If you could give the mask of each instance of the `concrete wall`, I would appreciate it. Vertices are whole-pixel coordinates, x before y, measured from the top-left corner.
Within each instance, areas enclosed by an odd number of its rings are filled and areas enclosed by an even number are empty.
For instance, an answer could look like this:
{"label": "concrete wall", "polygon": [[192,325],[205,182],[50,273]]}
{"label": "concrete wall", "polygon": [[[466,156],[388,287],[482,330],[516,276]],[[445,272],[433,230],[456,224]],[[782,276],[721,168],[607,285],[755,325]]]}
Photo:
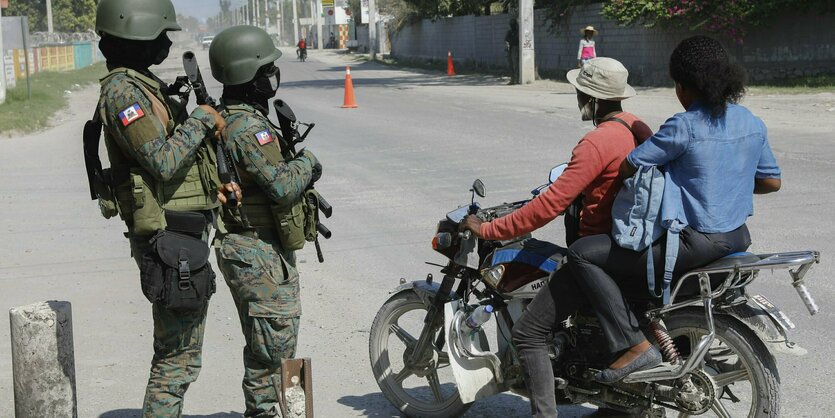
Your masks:
{"label": "concrete wall", "polygon": [[[555,30],[551,30],[545,20],[544,11],[536,11],[535,43],[537,67],[541,73],[557,75],[575,67],[578,43],[581,36],[579,30],[587,25],[594,25],[600,32],[596,38],[598,55],[616,58],[625,64],[630,71],[630,82],[645,85],[666,85],[670,83],[667,70],[669,55],[679,41],[696,33],[683,30],[666,30],[637,27],[622,27],[600,16],[600,3],[577,8]],[[742,46],[723,39],[730,52],[748,71],[751,79],[756,81],[823,73],[835,73],[835,15],[809,16],[785,14],[768,27],[751,29]],[[411,60],[445,60],[448,49],[455,59],[476,67],[508,68],[504,39],[508,26],[510,15],[481,16],[467,16],[417,22],[392,35],[392,55],[398,59]]]}

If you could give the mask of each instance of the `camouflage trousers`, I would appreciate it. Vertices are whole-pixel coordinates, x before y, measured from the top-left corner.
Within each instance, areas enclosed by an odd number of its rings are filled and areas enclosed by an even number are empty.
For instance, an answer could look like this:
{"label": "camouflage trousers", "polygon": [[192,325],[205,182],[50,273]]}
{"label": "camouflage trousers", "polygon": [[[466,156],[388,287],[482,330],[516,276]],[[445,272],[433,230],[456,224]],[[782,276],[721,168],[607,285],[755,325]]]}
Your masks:
{"label": "camouflage trousers", "polygon": [[246,344],[243,351],[244,373],[242,385],[246,406],[245,417],[277,417],[278,389],[281,384],[281,359],[293,358],[295,354],[301,309],[299,294],[299,280],[295,265],[295,257],[293,252],[282,253],[278,240],[258,238],[244,234],[228,234],[223,238],[217,251],[218,263],[228,285],[237,308]]}
{"label": "camouflage trousers", "polygon": [[[143,404],[142,418],[178,418],[182,416],[183,398],[190,384],[196,381],[202,366],[201,353],[208,305],[199,311],[189,312],[177,312],[166,309],[154,304],[152,308],[153,315],[154,353],[151,363],[150,374]],[[129,235],[133,257],[139,266],[143,255],[151,249],[147,237]],[[208,230],[203,238],[208,239]]]}

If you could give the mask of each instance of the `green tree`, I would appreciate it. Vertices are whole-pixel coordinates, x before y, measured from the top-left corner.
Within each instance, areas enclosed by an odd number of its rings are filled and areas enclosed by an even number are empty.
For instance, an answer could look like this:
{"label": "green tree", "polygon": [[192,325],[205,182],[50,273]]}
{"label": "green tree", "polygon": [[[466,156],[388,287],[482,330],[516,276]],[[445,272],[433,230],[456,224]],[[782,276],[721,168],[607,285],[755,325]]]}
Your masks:
{"label": "green tree", "polygon": [[821,14],[835,12],[835,2],[828,0],[707,0],[702,1],[688,0],[620,0],[606,3],[601,11],[603,15],[625,25],[635,25],[639,24],[649,27],[657,26],[664,27],[681,27],[724,35],[742,43],[747,30],[752,27],[768,24],[776,17],[788,11],[801,12],[811,12]]}
{"label": "green tree", "polygon": [[[94,29],[96,8],[96,0],[52,0],[52,10],[54,30],[58,32],[81,32]],[[46,0],[10,0],[9,7],[3,15],[12,16],[27,16],[29,25],[30,31],[45,31],[49,28],[46,19]]]}

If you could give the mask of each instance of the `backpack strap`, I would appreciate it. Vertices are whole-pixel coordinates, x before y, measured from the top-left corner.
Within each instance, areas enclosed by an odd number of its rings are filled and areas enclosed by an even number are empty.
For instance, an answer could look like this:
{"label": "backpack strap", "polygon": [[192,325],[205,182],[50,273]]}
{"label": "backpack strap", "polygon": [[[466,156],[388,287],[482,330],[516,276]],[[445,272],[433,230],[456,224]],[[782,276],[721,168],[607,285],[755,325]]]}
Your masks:
{"label": "backpack strap", "polygon": [[619,123],[629,130],[632,135],[635,142],[636,146],[638,145],[638,139],[635,133],[628,123],[621,119],[616,117],[611,117],[599,122],[602,123],[611,121]]}

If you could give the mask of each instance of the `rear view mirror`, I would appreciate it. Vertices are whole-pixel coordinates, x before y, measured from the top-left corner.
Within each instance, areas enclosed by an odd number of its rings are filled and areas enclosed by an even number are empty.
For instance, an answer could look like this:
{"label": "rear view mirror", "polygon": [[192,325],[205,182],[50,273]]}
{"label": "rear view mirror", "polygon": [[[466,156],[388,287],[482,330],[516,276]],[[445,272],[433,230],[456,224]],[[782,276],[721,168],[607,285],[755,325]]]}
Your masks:
{"label": "rear view mirror", "polygon": [[485,186],[481,180],[477,179],[473,184],[473,188],[472,190],[479,196],[483,198],[486,197],[486,190]]}
{"label": "rear view mirror", "polygon": [[563,163],[559,165],[552,168],[549,174],[548,184],[555,182],[558,177],[564,172],[568,165],[567,163]]}

